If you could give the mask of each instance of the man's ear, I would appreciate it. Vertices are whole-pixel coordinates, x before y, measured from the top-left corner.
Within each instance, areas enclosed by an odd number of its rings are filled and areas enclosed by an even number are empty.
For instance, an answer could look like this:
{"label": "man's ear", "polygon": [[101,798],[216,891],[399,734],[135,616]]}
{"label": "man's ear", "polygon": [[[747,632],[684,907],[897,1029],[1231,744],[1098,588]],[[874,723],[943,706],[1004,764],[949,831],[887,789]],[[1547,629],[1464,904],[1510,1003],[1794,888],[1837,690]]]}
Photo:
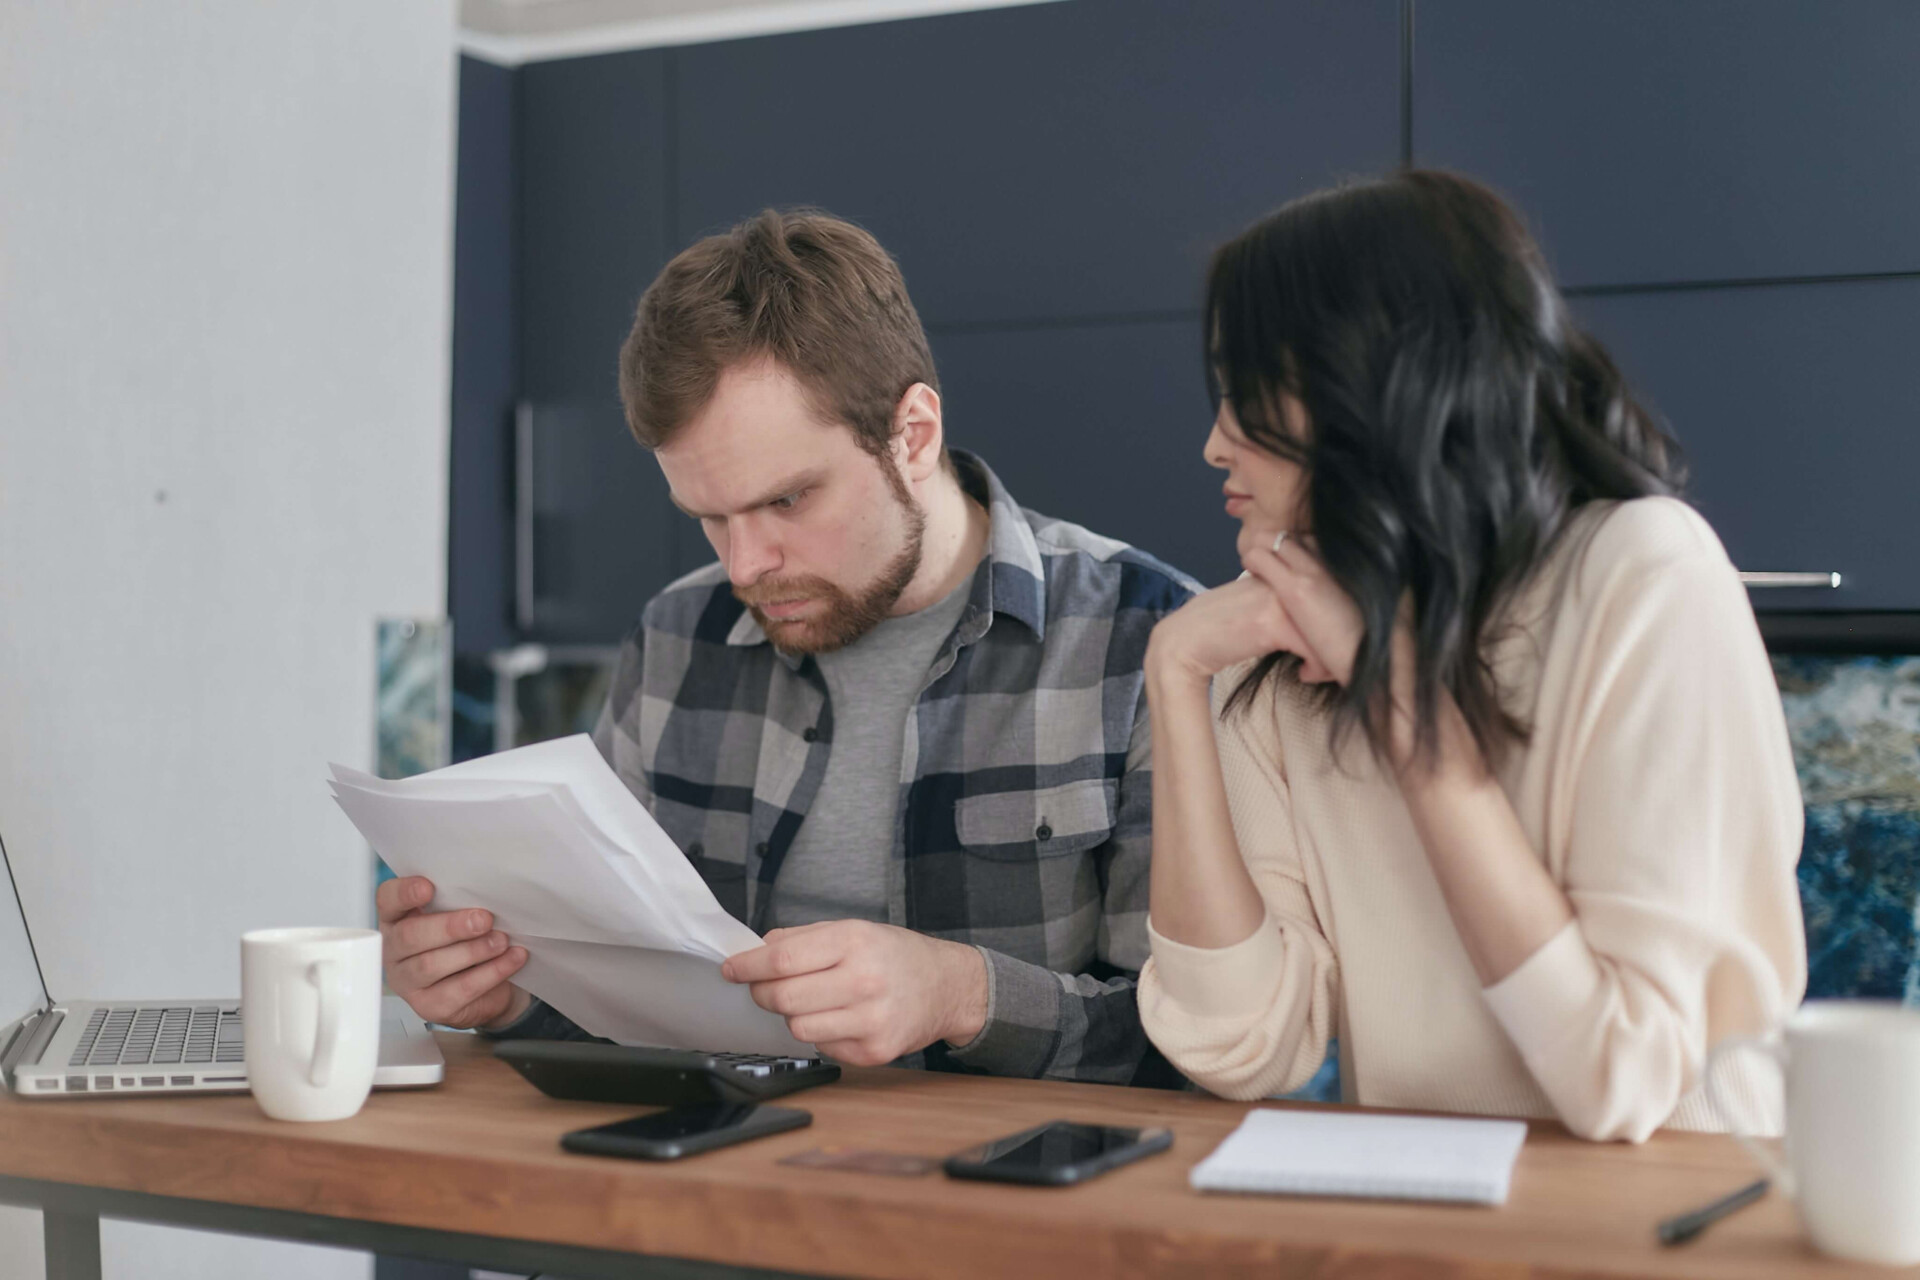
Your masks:
{"label": "man's ear", "polygon": [[893,417],[893,455],[910,483],[927,479],[940,466],[944,443],[941,401],[938,392],[926,384],[915,382],[902,396],[896,406]]}

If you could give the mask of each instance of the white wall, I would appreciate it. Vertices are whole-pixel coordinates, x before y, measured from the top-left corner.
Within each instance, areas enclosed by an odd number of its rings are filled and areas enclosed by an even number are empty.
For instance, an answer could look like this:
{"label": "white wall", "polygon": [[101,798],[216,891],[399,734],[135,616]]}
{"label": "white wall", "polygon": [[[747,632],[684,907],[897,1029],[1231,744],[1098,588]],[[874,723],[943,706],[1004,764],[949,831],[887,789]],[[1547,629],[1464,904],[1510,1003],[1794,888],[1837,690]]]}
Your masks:
{"label": "white wall", "polygon": [[[368,761],[373,748],[373,618],[443,612],[454,64],[452,0],[170,0],[156,4],[68,0],[0,0],[0,819],[55,997],[236,993],[238,932],[272,923],[363,923],[370,917],[368,856],[322,785],[326,760]],[[365,1256],[110,1223],[102,1235],[109,1278],[365,1276]],[[0,1280],[40,1275],[38,1217],[8,1209],[0,1223]]]}

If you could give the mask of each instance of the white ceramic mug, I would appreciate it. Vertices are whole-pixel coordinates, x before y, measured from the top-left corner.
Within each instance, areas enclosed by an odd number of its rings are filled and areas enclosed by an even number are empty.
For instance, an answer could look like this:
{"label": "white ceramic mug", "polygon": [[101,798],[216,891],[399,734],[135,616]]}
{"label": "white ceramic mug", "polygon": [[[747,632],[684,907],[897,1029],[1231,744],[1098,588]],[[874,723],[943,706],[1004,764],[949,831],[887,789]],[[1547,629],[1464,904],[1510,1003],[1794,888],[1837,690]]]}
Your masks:
{"label": "white ceramic mug", "polygon": [[1785,1075],[1785,1163],[1744,1134],[1734,1133],[1783,1194],[1793,1199],[1815,1247],[1839,1257],[1895,1265],[1920,1264],[1920,1011],[1878,1001],[1818,1001],[1803,1006],[1786,1024],[1778,1038],[1733,1037],[1715,1046],[1704,1071],[1709,1096],[1723,1117],[1734,1116],[1715,1089],[1715,1068],[1725,1056],[1743,1050],[1762,1052],[1779,1062]]}
{"label": "white ceramic mug", "polygon": [[369,1094],[379,1054],[382,989],[381,937],[375,930],[338,928],[284,928],[247,932],[241,939],[244,1038],[249,1087],[265,1114],[278,1119],[308,1121],[342,1119],[356,1114]]}

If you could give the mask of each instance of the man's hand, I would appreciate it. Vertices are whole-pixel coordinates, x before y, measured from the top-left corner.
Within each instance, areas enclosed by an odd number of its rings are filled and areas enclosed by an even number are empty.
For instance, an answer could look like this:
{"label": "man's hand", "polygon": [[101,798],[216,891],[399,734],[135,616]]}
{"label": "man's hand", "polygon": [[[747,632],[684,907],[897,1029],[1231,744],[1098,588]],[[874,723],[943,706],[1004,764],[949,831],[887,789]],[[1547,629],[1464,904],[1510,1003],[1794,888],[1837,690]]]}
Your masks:
{"label": "man's hand", "polygon": [[762,946],[733,956],[721,968],[727,981],[750,984],[755,1003],[786,1018],[790,1034],[845,1063],[862,1066],[879,1065],[943,1039],[960,1046],[976,1037],[986,1022],[987,978],[985,962],[974,948],[874,922],[844,920],[771,931]]}
{"label": "man's hand", "polygon": [[524,947],[512,946],[504,933],[494,930],[491,914],[479,908],[446,913],[422,911],[435,894],[433,884],[424,877],[405,877],[382,883],[376,893],[376,908],[383,941],[383,963],[388,986],[425,1020],[453,1027],[504,1027],[522,1015],[531,1004],[531,997],[507,980],[525,964],[528,954]]}

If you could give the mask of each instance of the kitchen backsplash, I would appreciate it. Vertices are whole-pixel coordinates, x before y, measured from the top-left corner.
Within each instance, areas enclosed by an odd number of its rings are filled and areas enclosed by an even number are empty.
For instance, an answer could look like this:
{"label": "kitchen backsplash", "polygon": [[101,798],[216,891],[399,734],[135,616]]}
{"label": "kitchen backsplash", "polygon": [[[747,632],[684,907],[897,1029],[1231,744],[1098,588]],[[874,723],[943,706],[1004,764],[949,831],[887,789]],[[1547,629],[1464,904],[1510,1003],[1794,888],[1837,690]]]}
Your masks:
{"label": "kitchen backsplash", "polygon": [[1920,1006],[1920,938],[1915,915],[1920,909],[1920,657],[1778,657],[1774,658],[1808,819],[1798,872],[1808,936],[1810,998],[1853,996],[1900,999]]}
{"label": "kitchen backsplash", "polygon": [[[1857,997],[1900,999],[1920,1007],[1920,681],[1920,658],[1778,656],[1774,660],[1808,820],[1798,873],[1808,937],[1810,998]],[[606,694],[606,668],[591,662],[556,662],[515,682],[517,742],[525,742],[591,728]],[[465,757],[491,748],[493,681],[484,664],[456,667],[454,707],[456,754]],[[1299,1097],[1338,1098],[1338,1067],[1332,1062]]]}

